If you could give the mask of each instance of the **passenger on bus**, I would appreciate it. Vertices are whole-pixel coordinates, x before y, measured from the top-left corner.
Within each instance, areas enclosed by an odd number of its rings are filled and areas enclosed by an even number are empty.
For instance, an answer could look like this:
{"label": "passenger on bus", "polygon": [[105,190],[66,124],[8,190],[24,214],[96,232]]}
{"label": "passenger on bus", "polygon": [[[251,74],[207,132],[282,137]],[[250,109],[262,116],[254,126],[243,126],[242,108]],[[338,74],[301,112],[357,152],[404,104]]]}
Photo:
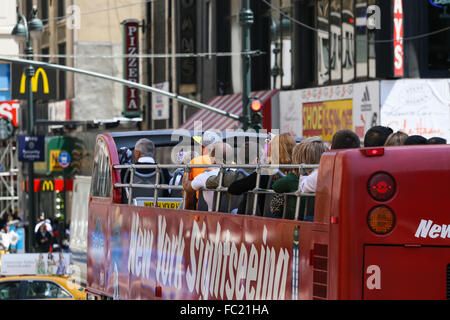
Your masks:
{"label": "passenger on bus", "polygon": [[[135,164],[155,164],[154,155],[154,145],[152,141],[146,138],[142,138],[137,141],[135,145],[133,153],[135,161]],[[132,183],[137,184],[151,184],[155,183],[156,173],[154,168],[136,168],[134,172],[133,179]],[[133,198],[143,196],[153,195],[153,190],[141,188],[133,188]],[[124,183],[129,183],[131,178],[131,170],[132,169],[128,168],[125,174]],[[160,183],[164,183],[162,180]]]}
{"label": "passenger on bus", "polygon": [[367,131],[365,135],[364,142],[364,147],[375,147],[384,146],[386,141],[389,136],[389,135],[393,133],[393,131],[391,128],[382,126],[374,126]]}
{"label": "passenger on bus", "polygon": [[361,144],[360,139],[356,133],[350,130],[345,129],[339,131],[335,133],[332,139],[331,148],[331,150],[342,149],[360,148]]}
{"label": "passenger on bus", "polygon": [[[286,133],[274,137],[270,142],[268,146],[267,155],[270,164],[292,164],[292,151],[296,144],[295,140],[290,135]],[[256,188],[257,172],[255,171],[248,176],[233,182],[228,188],[228,192],[233,195],[241,195]],[[276,180],[278,176],[276,174],[272,177],[272,172],[268,170],[262,170],[260,177],[260,183],[258,187],[262,189],[271,189],[271,183]],[[265,209],[266,196],[263,194],[258,194],[258,205],[257,214],[260,215],[274,216],[267,213]],[[287,174],[290,170],[281,170],[282,174]],[[242,201],[246,201],[245,197]],[[240,213],[247,213],[245,212],[237,212]],[[241,205],[240,208],[245,207]]]}
{"label": "passenger on bus", "polygon": [[[299,189],[299,178],[301,175],[300,186],[300,192],[315,192],[317,181],[317,169],[314,170],[308,169],[304,171],[308,174],[303,176],[299,170],[295,170],[284,177],[277,180],[273,185],[273,190],[278,193],[285,193],[294,192]],[[329,150],[327,146],[320,137],[314,137],[303,140],[293,149],[293,163],[298,164],[320,164],[320,159],[323,153]],[[288,199],[288,204],[286,217],[290,219],[295,218],[296,198],[291,195]]]}
{"label": "passenger on bus", "polygon": [[[207,165],[212,163],[209,155],[211,146],[215,143],[222,142],[222,138],[216,133],[212,131],[205,131],[202,136],[197,136],[193,137],[194,141],[201,145],[201,149],[202,155],[194,158],[188,164],[201,165]],[[199,192],[192,193],[192,194],[188,192],[186,195],[185,209],[196,209],[198,204]],[[202,168],[191,168],[188,175],[187,179],[191,181],[198,175],[204,172],[208,168],[206,167]]]}
{"label": "passenger on bus", "polygon": [[[197,191],[203,190],[202,193],[204,199],[207,205],[208,211],[213,211],[214,191],[206,191],[206,182],[209,177],[214,176],[218,176],[220,168],[215,168],[210,170],[206,170],[202,173],[197,175],[193,180],[189,180],[186,175],[183,179],[183,185],[185,192],[190,193]],[[210,157],[212,164],[231,164],[233,160],[233,150],[231,146],[226,143],[220,142],[214,144],[211,149]]]}
{"label": "passenger on bus", "polygon": [[[153,157],[154,153],[154,145],[152,141],[146,138],[142,138],[137,141],[135,145],[133,153],[135,161],[134,160],[135,164],[155,164],[155,161]],[[155,168],[135,168],[135,174],[133,179],[133,183],[146,183],[150,175],[151,175],[155,172]],[[127,172],[125,176],[125,183],[128,183],[130,180],[130,169],[127,169]]]}
{"label": "passenger on bus", "polygon": [[[263,149],[259,148],[258,143],[251,141],[246,141],[237,151],[237,162],[236,164],[240,165],[253,164],[257,164],[260,158],[263,153]],[[249,174],[254,171],[254,168],[241,168],[237,170],[226,170],[223,175],[222,182],[222,186],[227,187],[236,180],[241,179]],[[206,183],[206,187],[209,189],[216,189],[219,185],[220,175],[209,177]]]}
{"label": "passenger on bus", "polygon": [[[189,151],[185,152],[186,151],[181,151],[176,154],[175,160],[176,164],[182,165],[186,165],[187,164],[193,159],[199,156],[198,152],[193,151]],[[173,172],[172,176],[169,181],[169,185],[173,185],[177,186],[182,184],[182,180],[184,175],[184,168],[179,168]],[[175,190],[169,189],[168,192],[170,196],[175,197],[173,196],[181,197],[181,190]]]}
{"label": "passenger on bus", "polygon": [[433,137],[429,139],[428,140],[428,144],[447,144],[447,140],[443,138],[439,137]]}
{"label": "passenger on bus", "polygon": [[428,144],[428,140],[424,137],[420,135],[411,135],[405,140],[404,145],[424,145]]}
{"label": "passenger on bus", "polygon": [[401,131],[397,131],[397,132],[390,134],[388,138],[385,143],[385,146],[403,146],[405,142],[409,135]]}

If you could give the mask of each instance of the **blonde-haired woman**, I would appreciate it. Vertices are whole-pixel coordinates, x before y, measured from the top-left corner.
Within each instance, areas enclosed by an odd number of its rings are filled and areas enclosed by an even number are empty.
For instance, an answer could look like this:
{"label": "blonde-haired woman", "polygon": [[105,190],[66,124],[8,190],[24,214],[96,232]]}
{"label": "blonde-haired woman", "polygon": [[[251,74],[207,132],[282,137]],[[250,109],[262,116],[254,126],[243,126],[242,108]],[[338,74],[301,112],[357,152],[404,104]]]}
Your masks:
{"label": "blonde-haired woman", "polygon": [[[271,164],[292,164],[292,151],[296,144],[295,140],[288,134],[282,134],[273,137],[268,145],[267,156]],[[256,181],[257,175],[256,171],[244,178],[234,181],[228,188],[228,192],[233,195],[243,195],[256,187]],[[259,188],[270,188],[269,183],[271,175],[269,170],[263,170],[261,174]],[[261,194],[258,197],[259,215],[263,215],[265,200],[265,195]],[[245,214],[245,206],[242,202],[237,213]],[[287,173],[290,170],[280,170]],[[243,202],[246,202],[246,196],[244,196]]]}
{"label": "blonde-haired woman", "polygon": [[[318,169],[308,169],[306,170],[307,175],[301,175],[299,170],[295,170],[284,177],[276,181],[272,186],[274,191],[278,193],[288,193],[297,191],[299,186],[299,177],[301,176],[300,186],[301,188],[301,192],[310,193],[315,192],[317,180]],[[320,137],[313,137],[304,140],[293,149],[293,164],[319,164],[323,153],[329,150],[327,146]],[[296,198],[292,196],[288,199],[287,217],[292,219],[295,215]]]}
{"label": "blonde-haired woman", "polygon": [[401,131],[397,131],[397,132],[390,134],[387,139],[385,143],[385,146],[400,146],[404,145],[405,142],[409,135]]}

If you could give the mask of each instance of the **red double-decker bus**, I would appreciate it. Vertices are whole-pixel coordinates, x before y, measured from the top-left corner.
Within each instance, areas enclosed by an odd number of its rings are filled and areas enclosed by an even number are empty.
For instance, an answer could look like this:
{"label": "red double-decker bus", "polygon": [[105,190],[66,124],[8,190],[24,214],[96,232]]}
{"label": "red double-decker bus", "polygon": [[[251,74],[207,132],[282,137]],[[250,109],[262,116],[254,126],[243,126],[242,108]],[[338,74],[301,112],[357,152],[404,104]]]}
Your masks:
{"label": "red double-decker bus", "polygon": [[[94,159],[88,220],[87,293],[98,298],[139,299],[201,299],[266,300],[293,299],[450,299],[450,145],[411,146],[342,150],[325,153],[320,162],[316,194],[291,193],[286,196],[297,197],[297,205],[304,198],[314,202],[314,212],[297,212],[295,219],[278,219],[253,215],[255,209],[241,215],[228,213],[184,210],[182,196],[167,195],[158,191],[181,190],[180,186],[169,185],[162,177],[171,177],[176,167],[188,170],[189,165],[174,165],[167,156],[180,140],[171,140],[172,132],[143,132],[102,134],[98,136]],[[118,153],[120,147],[126,146],[132,149],[136,141],[143,136],[151,139],[156,147],[155,181],[139,188],[150,188],[148,196],[125,200],[123,189],[140,187],[122,181]],[[274,191],[256,188],[248,194],[272,196]],[[220,186],[215,190],[218,201],[227,189]],[[182,139],[191,139],[190,133],[186,132]],[[262,166],[254,165],[258,173]],[[132,171],[138,165],[130,165]]]}

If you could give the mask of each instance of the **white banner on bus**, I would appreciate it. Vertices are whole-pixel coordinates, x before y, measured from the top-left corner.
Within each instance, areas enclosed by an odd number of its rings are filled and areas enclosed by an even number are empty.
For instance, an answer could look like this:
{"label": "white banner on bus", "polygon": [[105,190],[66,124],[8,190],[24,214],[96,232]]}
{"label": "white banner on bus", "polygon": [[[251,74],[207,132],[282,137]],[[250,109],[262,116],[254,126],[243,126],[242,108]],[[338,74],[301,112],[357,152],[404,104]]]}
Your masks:
{"label": "white banner on bus", "polygon": [[70,254],[68,253],[52,252],[54,253],[8,254],[3,254],[1,258],[1,276],[24,275],[67,275],[71,274],[70,261]]}
{"label": "white banner on bus", "polygon": [[388,81],[381,81],[381,124],[392,128],[394,132],[401,130],[410,135],[421,135],[427,138],[436,137],[442,137],[450,141],[450,80],[446,79],[404,79],[406,80]]}

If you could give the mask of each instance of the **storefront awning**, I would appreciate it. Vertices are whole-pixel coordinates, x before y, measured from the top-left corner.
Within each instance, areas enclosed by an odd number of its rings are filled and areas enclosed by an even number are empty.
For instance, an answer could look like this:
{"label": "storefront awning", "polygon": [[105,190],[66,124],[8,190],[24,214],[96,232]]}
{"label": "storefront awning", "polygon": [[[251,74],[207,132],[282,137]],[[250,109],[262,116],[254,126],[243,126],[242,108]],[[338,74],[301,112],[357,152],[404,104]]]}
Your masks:
{"label": "storefront awning", "polygon": [[[56,191],[60,192],[67,191],[73,191],[73,179],[59,179],[34,179],[34,191],[37,192],[48,192],[46,191],[52,192]],[[28,192],[28,180],[24,180],[22,184],[22,191]]]}
{"label": "storefront awning", "polygon": [[[242,126],[240,122],[215,113],[207,110],[200,110],[192,116],[180,127],[181,129],[194,130],[194,125],[196,121],[201,121],[201,128],[203,131],[212,129],[222,131],[229,129],[236,129]],[[240,93],[221,96],[217,96],[205,103],[211,106],[228,112],[234,114],[241,116],[243,112],[242,103],[242,94]],[[263,106],[263,115],[267,120],[267,115],[270,115],[270,111],[271,105],[267,103],[279,90],[270,90],[268,91],[256,91],[251,93],[251,96],[258,98],[261,102]]]}

